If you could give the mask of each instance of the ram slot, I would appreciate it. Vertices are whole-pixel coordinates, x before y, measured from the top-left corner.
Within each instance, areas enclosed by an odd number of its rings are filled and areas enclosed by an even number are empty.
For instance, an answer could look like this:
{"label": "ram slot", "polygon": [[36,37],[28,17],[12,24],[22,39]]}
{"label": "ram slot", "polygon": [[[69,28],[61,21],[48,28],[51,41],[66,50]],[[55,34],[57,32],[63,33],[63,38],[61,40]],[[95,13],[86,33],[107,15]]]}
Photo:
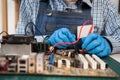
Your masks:
{"label": "ram slot", "polygon": [[105,70],[106,68],[106,63],[97,56],[93,54],[92,56],[98,63],[99,61],[100,67],[100,69]]}
{"label": "ram slot", "polygon": [[81,54],[79,54],[79,59],[82,63],[83,65],[83,69],[88,69],[88,63],[84,56]]}
{"label": "ram slot", "polygon": [[95,70],[97,69],[97,63],[90,55],[86,54],[85,53],[85,57],[88,61],[91,68]]}

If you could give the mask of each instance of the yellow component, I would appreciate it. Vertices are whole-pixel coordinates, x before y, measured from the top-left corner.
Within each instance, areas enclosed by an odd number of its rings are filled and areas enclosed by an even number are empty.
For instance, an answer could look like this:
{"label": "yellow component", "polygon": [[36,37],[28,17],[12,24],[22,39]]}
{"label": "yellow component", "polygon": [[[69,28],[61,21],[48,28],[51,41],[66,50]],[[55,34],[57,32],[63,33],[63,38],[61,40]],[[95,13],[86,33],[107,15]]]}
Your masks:
{"label": "yellow component", "polygon": [[34,69],[31,69],[29,73],[34,73]]}

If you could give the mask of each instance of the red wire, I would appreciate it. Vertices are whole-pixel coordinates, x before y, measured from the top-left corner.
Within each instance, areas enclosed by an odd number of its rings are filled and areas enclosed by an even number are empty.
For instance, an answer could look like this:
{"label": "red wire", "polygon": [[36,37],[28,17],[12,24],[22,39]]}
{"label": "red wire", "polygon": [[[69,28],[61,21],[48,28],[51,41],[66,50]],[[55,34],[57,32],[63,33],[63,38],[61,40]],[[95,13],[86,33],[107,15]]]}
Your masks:
{"label": "red wire", "polygon": [[[73,45],[77,43],[80,39],[80,38],[82,31],[82,30],[84,26],[85,25],[89,22],[91,25],[91,27],[88,34],[92,32],[93,26],[94,28],[92,21],[90,20],[86,20],[82,25],[79,32],[77,40],[73,42],[59,42],[52,46],[52,47],[48,52],[48,54],[53,51],[56,46],[60,44],[69,44]],[[83,49],[82,48],[82,50],[83,50]]]}

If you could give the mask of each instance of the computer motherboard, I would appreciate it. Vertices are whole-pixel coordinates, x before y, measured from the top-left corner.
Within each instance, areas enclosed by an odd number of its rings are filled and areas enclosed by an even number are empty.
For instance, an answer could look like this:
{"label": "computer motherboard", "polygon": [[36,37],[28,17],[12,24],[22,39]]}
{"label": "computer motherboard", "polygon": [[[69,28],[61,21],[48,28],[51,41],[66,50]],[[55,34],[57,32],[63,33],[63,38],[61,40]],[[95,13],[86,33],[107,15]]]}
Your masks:
{"label": "computer motherboard", "polygon": [[63,76],[80,76],[97,77],[118,77],[118,76],[110,67],[109,69],[109,65],[102,60],[102,59],[95,55],[91,55],[84,53],[74,53],[76,52],[72,49],[66,50],[59,50],[59,49],[54,52],[51,52],[49,55],[44,52],[32,52],[28,55],[20,55],[10,54],[0,55],[0,74],[25,74],[36,75],[40,75]]}

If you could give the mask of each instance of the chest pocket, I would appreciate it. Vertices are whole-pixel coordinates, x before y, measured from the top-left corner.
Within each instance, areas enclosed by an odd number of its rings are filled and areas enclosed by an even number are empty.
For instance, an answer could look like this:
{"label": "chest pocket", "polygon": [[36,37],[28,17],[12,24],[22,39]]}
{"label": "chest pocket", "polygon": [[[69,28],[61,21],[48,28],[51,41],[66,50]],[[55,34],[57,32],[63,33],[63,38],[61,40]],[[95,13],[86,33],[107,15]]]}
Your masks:
{"label": "chest pocket", "polygon": [[[56,30],[64,27],[65,28],[71,29],[70,30],[71,32],[75,34],[77,33],[77,26],[78,26],[82,25],[83,22],[87,20],[92,20],[90,13],[90,9],[85,10],[84,12],[84,9],[82,13],[77,12],[63,11],[55,11],[51,10],[49,6],[46,4],[48,3],[40,2],[39,10],[36,21],[36,25],[39,29],[43,35],[50,35]],[[38,35],[40,35],[37,30],[35,30],[35,34]]]}

